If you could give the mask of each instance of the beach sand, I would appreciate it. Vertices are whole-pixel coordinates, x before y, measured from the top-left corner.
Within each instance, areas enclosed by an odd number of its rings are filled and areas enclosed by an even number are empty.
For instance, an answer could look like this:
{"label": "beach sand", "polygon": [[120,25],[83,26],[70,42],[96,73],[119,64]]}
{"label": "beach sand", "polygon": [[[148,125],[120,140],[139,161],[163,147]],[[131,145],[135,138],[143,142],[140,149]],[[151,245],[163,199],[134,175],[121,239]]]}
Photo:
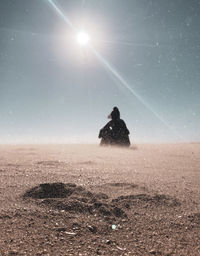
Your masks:
{"label": "beach sand", "polygon": [[165,255],[175,255],[200,256],[200,143],[184,143],[182,144],[145,144],[134,146],[129,149],[111,148],[106,148],[95,145],[0,145],[0,255],[68,255]]}

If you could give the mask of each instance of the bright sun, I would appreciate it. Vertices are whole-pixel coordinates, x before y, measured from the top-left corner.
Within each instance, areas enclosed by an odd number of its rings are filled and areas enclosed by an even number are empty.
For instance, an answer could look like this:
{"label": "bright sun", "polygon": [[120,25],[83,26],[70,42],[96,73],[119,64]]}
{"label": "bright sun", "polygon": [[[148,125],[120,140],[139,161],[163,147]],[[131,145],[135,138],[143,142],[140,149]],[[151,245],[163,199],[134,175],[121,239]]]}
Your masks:
{"label": "bright sun", "polygon": [[77,42],[78,42],[80,46],[84,46],[88,45],[89,41],[90,41],[90,37],[89,36],[86,32],[83,31],[79,32],[76,36]]}

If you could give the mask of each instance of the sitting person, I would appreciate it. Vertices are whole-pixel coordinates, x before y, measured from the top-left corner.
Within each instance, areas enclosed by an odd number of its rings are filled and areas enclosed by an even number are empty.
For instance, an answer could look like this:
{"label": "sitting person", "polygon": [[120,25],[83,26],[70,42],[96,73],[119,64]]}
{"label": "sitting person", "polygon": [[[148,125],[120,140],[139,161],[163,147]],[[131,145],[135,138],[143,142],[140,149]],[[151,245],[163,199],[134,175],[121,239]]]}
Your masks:
{"label": "sitting person", "polygon": [[129,147],[130,145],[129,135],[129,131],[126,126],[125,122],[121,119],[120,118],[120,113],[118,108],[116,107],[114,107],[112,112],[111,113],[108,117],[109,118],[111,118],[111,121],[106,124],[100,131],[99,134],[99,138],[101,138],[100,146],[101,145],[109,145],[124,146]]}

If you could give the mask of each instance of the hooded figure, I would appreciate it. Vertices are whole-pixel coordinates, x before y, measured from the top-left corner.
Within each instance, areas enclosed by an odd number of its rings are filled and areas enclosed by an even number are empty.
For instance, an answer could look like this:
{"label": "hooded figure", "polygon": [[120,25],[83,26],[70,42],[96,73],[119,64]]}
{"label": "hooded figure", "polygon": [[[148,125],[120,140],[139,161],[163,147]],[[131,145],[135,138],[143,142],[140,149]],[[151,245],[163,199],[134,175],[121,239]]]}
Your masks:
{"label": "hooded figure", "polygon": [[121,119],[120,118],[120,113],[118,108],[114,106],[113,110],[108,117],[109,118],[111,118],[111,121],[109,122],[100,130],[99,134],[99,138],[101,138],[100,146],[101,145],[112,145],[129,147],[130,145],[129,135],[129,131],[126,126],[125,122]]}

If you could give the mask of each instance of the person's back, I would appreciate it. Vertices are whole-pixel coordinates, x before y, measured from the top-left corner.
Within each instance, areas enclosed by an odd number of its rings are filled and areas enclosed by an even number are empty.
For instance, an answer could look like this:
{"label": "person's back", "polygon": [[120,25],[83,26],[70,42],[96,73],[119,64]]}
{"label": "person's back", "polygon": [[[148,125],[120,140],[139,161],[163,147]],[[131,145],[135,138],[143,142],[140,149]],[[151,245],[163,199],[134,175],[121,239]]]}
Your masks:
{"label": "person's back", "polygon": [[112,130],[113,136],[114,144],[126,146],[130,146],[129,133],[130,135],[130,133],[126,126],[125,122],[121,119],[116,119],[118,120],[113,120],[112,126]]}
{"label": "person's back", "polygon": [[100,145],[111,145],[126,146],[130,146],[129,133],[129,131],[126,126],[125,122],[121,119],[120,118],[120,113],[117,107],[114,107],[112,112],[111,113],[108,117],[112,119],[112,120],[105,125],[100,131],[99,136],[100,139],[101,137],[101,141]]}

